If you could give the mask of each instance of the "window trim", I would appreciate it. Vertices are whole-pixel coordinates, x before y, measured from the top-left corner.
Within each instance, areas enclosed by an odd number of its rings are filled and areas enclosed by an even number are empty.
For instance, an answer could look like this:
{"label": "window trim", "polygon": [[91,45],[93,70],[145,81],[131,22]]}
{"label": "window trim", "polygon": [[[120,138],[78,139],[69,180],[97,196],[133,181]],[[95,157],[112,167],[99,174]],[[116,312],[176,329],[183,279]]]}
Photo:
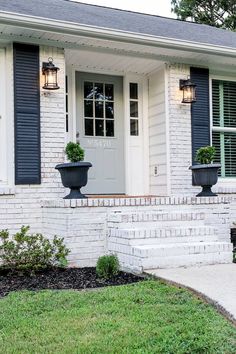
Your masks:
{"label": "window trim", "polygon": [[1,45],[0,44],[0,49],[3,53],[5,62],[4,70],[5,68],[5,91],[6,93],[4,101],[5,102],[4,113],[6,121],[6,145],[7,149],[6,154],[6,181],[3,183],[0,182],[0,195],[15,195],[14,180],[14,169],[15,171],[14,162],[14,105],[13,82],[13,43],[6,43]]}
{"label": "window trim", "polygon": [[8,179],[7,162],[7,150],[6,148],[8,140],[7,139],[7,125],[6,104],[6,76],[5,72],[6,64],[6,57],[4,49],[0,48],[0,55],[1,67],[0,65],[1,74],[2,78],[1,83],[2,94],[0,99],[1,99],[0,121],[1,130],[0,133],[0,151],[2,151],[2,158],[0,162],[1,163],[0,184],[2,186],[6,186],[7,184]]}
{"label": "window trim", "polygon": [[[212,89],[212,82],[213,80],[224,81],[232,82],[236,83],[236,75],[234,80],[232,77],[217,75],[210,75],[209,77],[210,83],[209,81],[210,97],[210,142],[212,146],[212,133],[215,132],[222,132],[235,133],[236,135],[236,128],[232,128],[226,127],[225,128],[219,127],[214,127],[213,124],[213,108]],[[219,176],[219,181],[223,183],[224,182],[236,182],[236,176],[234,177],[227,177]]]}

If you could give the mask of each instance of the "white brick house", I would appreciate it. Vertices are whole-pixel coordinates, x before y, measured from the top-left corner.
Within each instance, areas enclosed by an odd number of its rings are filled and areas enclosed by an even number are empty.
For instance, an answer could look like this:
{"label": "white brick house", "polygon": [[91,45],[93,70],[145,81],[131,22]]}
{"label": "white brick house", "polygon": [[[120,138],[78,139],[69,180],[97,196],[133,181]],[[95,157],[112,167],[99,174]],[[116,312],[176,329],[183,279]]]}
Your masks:
{"label": "white brick house", "polygon": [[[235,43],[236,34],[207,26],[61,0],[27,0],[22,3],[16,0],[8,2],[0,0],[0,83],[1,87],[0,126],[0,229],[7,228],[15,232],[22,224],[29,224],[32,230],[43,232],[49,236],[56,233],[64,237],[71,249],[71,263],[81,265],[94,265],[99,255],[109,251],[118,253],[123,267],[138,271],[151,267],[231,261],[232,246],[230,242],[229,229],[235,217],[234,196],[236,185],[235,153],[236,149],[236,117],[235,111],[236,89]],[[85,193],[90,197],[84,201],[62,201],[66,192],[54,165],[64,161],[64,147],[68,141],[76,141],[77,137],[85,150],[86,159],[93,163]],[[193,152],[199,146],[213,143],[217,148],[217,158],[223,167],[215,191],[228,196],[198,199],[194,197],[199,188],[192,187],[192,175],[189,167],[193,161]],[[43,90],[42,63],[53,57],[54,64],[60,68],[58,75],[59,89],[55,91]],[[193,76],[197,81],[197,101],[193,106],[182,103],[182,92],[179,88],[179,80]],[[88,93],[91,88],[107,92],[108,101],[89,97]]]}

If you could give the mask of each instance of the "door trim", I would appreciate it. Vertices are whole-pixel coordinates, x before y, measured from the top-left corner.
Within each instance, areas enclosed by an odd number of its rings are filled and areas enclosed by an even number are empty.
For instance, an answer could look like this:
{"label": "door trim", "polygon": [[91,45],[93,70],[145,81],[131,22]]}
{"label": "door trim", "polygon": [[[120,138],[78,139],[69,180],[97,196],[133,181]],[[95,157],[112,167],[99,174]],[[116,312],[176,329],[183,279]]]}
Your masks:
{"label": "door trim", "polygon": [[123,77],[123,103],[124,125],[124,162],[125,166],[124,170],[125,184],[125,195],[132,195],[132,183],[130,182],[132,178],[132,172],[129,167],[130,161],[129,155],[130,149],[129,122],[128,103],[129,105],[129,90],[128,83],[132,80],[139,82],[142,86],[142,108],[143,118],[142,125],[144,129],[142,143],[143,157],[143,161],[142,165],[143,169],[143,189],[137,195],[149,195],[149,143],[148,120],[148,80],[146,76],[140,75],[134,75],[118,73],[114,71],[101,70],[89,71],[80,67],[72,66],[68,66],[66,71],[68,76],[69,110],[69,131],[67,139],[76,142],[76,73],[77,71],[90,74],[97,74]]}

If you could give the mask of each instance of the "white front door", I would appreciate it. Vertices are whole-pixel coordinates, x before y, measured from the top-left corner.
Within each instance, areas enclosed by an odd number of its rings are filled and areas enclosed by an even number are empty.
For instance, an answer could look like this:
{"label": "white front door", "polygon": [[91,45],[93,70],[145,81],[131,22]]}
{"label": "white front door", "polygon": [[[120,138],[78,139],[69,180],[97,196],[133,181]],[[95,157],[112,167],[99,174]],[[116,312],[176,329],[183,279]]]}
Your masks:
{"label": "white front door", "polygon": [[77,136],[79,141],[85,152],[85,161],[91,162],[93,166],[89,171],[89,178],[87,186],[82,191],[88,194],[125,194],[124,153],[124,120],[123,99],[122,95],[123,89],[123,81],[122,77],[76,72],[77,130]]}

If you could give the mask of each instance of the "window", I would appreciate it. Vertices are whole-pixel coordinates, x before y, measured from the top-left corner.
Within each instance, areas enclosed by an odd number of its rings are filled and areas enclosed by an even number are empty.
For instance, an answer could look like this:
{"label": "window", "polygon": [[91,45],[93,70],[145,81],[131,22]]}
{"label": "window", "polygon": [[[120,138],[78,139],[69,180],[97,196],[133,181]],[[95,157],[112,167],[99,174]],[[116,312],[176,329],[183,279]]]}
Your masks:
{"label": "window", "polygon": [[133,136],[138,136],[139,134],[139,103],[138,98],[139,100],[138,84],[136,83],[130,83],[129,87],[130,111],[130,135]]}
{"label": "window", "polygon": [[216,156],[215,163],[221,163],[220,177],[236,177],[236,82],[217,80],[212,80],[212,116],[213,121],[212,134],[212,145],[216,147]]}
{"label": "window", "polygon": [[86,136],[107,137],[114,137],[115,133],[114,130],[114,85],[110,83],[92,82],[85,81],[84,84],[84,128]]}

